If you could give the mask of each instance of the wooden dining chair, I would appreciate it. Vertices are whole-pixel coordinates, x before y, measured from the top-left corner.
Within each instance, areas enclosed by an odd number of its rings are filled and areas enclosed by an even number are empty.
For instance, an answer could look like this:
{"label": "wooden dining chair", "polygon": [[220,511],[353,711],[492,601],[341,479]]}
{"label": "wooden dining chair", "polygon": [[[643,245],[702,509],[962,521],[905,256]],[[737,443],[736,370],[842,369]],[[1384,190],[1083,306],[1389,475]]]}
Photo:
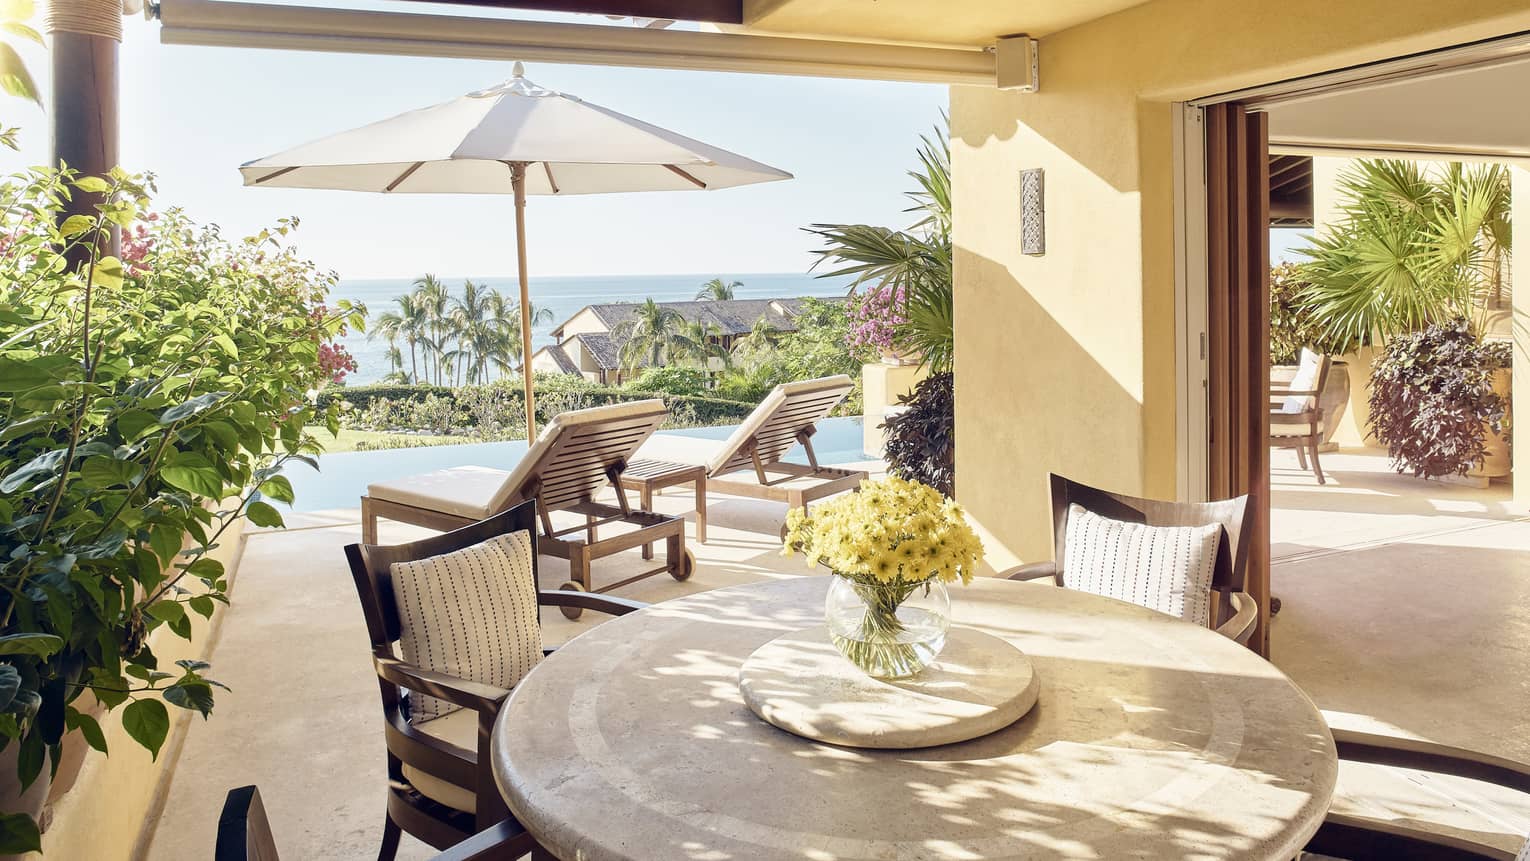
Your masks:
{"label": "wooden dining chair", "polygon": [[1270,434],[1269,444],[1273,448],[1295,448],[1300,469],[1311,469],[1320,485],[1327,484],[1319,458],[1319,451],[1326,428],[1323,412],[1319,399],[1328,379],[1332,358],[1303,348],[1299,367],[1290,381],[1273,379],[1270,383],[1270,403],[1269,412]]}
{"label": "wooden dining chair", "polygon": [[[524,531],[530,540],[531,577],[536,580],[537,514],[535,501],[526,501],[482,521],[418,541],[392,546],[358,543],[345,548],[366,621],[382,701],[388,780],[386,819],[380,859],[393,859],[402,830],[438,849],[450,847],[511,817],[493,779],[489,750],[494,721],[510,691],[405,663],[395,651],[403,627],[390,569],[394,564],[419,561],[468,548],[496,537]],[[571,591],[536,590],[537,605],[585,609],[621,616],[645,605],[609,596]],[[418,724],[408,720],[412,697],[432,697],[459,708],[446,716]],[[529,834],[520,829],[521,853],[536,848]]]}
{"label": "wooden dining chair", "polygon": [[[1530,836],[1515,850],[1471,840],[1459,832],[1428,828],[1426,823],[1399,819],[1377,819],[1331,811],[1306,848],[1307,852],[1357,861],[1413,861],[1418,858],[1433,861],[1525,861],[1530,858]],[[1435,774],[1463,777],[1530,794],[1530,764],[1424,741],[1336,729],[1332,733],[1340,762],[1368,763]]]}
{"label": "wooden dining chair", "polygon": [[[219,819],[213,861],[280,861],[274,835],[256,785],[234,788],[227,795]],[[514,820],[502,820],[499,824],[484,830],[434,856],[430,861],[489,861],[518,858],[524,851],[517,852],[517,842],[523,833]],[[552,857],[532,848],[533,861]]]}
{"label": "wooden dining chair", "polygon": [[1246,590],[1248,496],[1206,503],[1171,502],[1135,497],[1095,488],[1052,473],[1050,483],[1055,552],[1055,560],[1025,564],[1001,572],[1000,576],[1015,580],[1050,580],[1060,587],[1073,586],[1065,566],[1069,512],[1072,504],[1105,518],[1150,526],[1222,526],[1211,583],[1212,599],[1211,628],[1246,646],[1257,616],[1257,604]]}

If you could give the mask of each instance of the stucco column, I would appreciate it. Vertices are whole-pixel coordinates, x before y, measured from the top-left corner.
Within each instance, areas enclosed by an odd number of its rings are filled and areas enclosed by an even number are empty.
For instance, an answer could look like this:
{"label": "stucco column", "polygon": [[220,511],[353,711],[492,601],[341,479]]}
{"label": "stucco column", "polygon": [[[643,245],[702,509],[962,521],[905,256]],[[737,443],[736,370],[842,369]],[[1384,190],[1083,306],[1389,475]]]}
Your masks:
{"label": "stucco column", "polygon": [[[122,36],[122,0],[51,0],[45,12],[44,28],[51,41],[52,87],[49,114],[51,125],[51,164],[62,163],[84,175],[104,175],[118,164],[118,51]],[[77,193],[61,217],[77,213],[93,214],[99,196]],[[117,254],[118,238],[114,229],[107,254]]]}
{"label": "stucco column", "polygon": [[[1512,399],[1515,411],[1522,420],[1514,421],[1511,451],[1516,462],[1520,454],[1530,452],[1530,261],[1520,265],[1517,260],[1511,271],[1512,321],[1511,331],[1513,353],[1512,376]],[[1511,164],[1512,219],[1515,226],[1515,239],[1520,239],[1518,226],[1530,223],[1530,200],[1530,168]],[[1527,467],[1515,468],[1512,474],[1514,504],[1519,507],[1530,507],[1530,476],[1521,470],[1530,470],[1530,455],[1527,455]]]}

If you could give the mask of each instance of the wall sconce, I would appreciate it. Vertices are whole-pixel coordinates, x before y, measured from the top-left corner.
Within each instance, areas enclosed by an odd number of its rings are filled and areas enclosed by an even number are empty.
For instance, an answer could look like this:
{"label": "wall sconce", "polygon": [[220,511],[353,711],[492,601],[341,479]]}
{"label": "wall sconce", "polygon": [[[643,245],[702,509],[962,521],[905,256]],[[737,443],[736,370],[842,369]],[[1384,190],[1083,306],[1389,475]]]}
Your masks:
{"label": "wall sconce", "polygon": [[1020,173],[1021,230],[1021,249],[1023,254],[1037,256],[1045,255],[1044,183],[1044,170],[1040,168],[1023,170]]}

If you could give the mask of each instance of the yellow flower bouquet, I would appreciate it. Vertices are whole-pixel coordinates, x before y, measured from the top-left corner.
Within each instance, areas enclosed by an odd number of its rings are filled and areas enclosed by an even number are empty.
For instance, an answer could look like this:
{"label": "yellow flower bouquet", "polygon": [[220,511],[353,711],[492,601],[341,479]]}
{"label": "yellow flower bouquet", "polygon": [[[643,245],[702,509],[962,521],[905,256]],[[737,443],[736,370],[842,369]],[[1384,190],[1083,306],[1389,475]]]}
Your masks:
{"label": "yellow flower bouquet", "polygon": [[810,567],[821,563],[835,574],[826,604],[826,618],[833,643],[850,660],[875,677],[911,676],[929,663],[943,646],[949,621],[949,597],[944,584],[970,581],[983,554],[982,543],[963,517],[962,507],[927,485],[893,477],[862,482],[859,492],[845,494],[815,506],[810,513],[798,508],[788,512],[783,554],[803,553]]}

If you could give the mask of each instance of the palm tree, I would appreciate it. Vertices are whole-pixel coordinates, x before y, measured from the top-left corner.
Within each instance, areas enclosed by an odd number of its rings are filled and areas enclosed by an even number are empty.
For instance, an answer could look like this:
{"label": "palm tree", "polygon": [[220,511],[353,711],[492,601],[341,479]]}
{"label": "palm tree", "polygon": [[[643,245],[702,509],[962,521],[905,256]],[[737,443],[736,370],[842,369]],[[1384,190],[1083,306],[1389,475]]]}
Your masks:
{"label": "palm tree", "polygon": [[815,224],[805,230],[824,239],[826,247],[814,253],[820,256],[814,267],[830,260],[844,265],[819,277],[854,275],[851,290],[870,282],[878,289],[901,292],[905,300],[900,312],[905,321],[895,332],[899,348],[921,355],[933,372],[950,371],[954,354],[954,306],[952,286],[950,151],[946,128],[936,127],[933,136],[923,136],[918,153],[920,168],[909,172],[919,187],[907,195],[915,203],[908,211],[922,214],[920,220],[903,231],[878,226]]}
{"label": "palm tree", "polygon": [[696,300],[726,301],[734,299],[736,288],[743,286],[743,282],[735,280],[726,282],[721,278],[714,278],[704,283],[695,296]]}
{"label": "palm tree", "polygon": [[1340,352],[1456,318],[1472,318],[1500,298],[1511,247],[1511,196],[1508,170],[1498,163],[1467,167],[1454,162],[1436,174],[1415,161],[1361,160],[1340,176],[1338,185],[1343,201],[1339,223],[1309,241],[1299,272],[1310,285],[1300,293],[1333,351]]}
{"label": "palm tree", "polygon": [[432,274],[426,274],[414,282],[413,300],[419,307],[423,320],[423,331],[428,334],[422,335],[422,341],[427,347],[426,355],[433,360],[434,368],[433,382],[438,385],[443,384],[445,367],[443,360],[450,342],[450,294],[444,284]]}
{"label": "palm tree", "polygon": [[[409,379],[418,383],[419,375],[417,348],[426,329],[424,310],[415,300],[414,293],[393,298],[399,309],[381,314],[368,334],[369,340],[378,337],[384,338],[392,351],[396,351],[399,340],[409,347],[410,370]],[[396,370],[402,371],[402,356],[400,353],[395,366]]]}
{"label": "palm tree", "polygon": [[620,360],[623,370],[630,372],[643,365],[660,366],[667,357],[685,353],[689,342],[681,330],[686,321],[676,310],[660,305],[650,298],[638,307],[633,317],[618,324],[612,331],[613,338],[620,343]]}
{"label": "palm tree", "polygon": [[[521,356],[521,323],[519,302],[513,302],[498,291],[492,291],[490,297],[489,317],[504,336],[504,341],[497,353],[489,358],[502,375],[520,367],[525,358]],[[536,306],[533,302],[529,307],[529,316],[532,328],[553,322],[552,309]]]}
{"label": "palm tree", "polygon": [[458,345],[456,353],[460,359],[458,367],[465,376],[467,382],[483,382],[487,369],[485,352],[491,347],[494,337],[498,332],[497,322],[490,318],[492,289],[465,279],[462,296],[451,300],[450,318],[453,337]]}
{"label": "palm tree", "polygon": [[734,362],[742,362],[747,366],[757,366],[760,360],[773,352],[782,334],[778,329],[771,325],[766,317],[762,316],[752,326],[751,331],[734,342],[729,360],[730,367]]}
{"label": "palm tree", "polygon": [[717,326],[698,319],[684,324],[681,328],[679,334],[684,341],[683,345],[674,351],[670,357],[672,361],[681,362],[693,361],[703,369],[707,368],[709,358],[720,358],[726,366],[731,364],[731,354],[722,344],[723,333]]}

